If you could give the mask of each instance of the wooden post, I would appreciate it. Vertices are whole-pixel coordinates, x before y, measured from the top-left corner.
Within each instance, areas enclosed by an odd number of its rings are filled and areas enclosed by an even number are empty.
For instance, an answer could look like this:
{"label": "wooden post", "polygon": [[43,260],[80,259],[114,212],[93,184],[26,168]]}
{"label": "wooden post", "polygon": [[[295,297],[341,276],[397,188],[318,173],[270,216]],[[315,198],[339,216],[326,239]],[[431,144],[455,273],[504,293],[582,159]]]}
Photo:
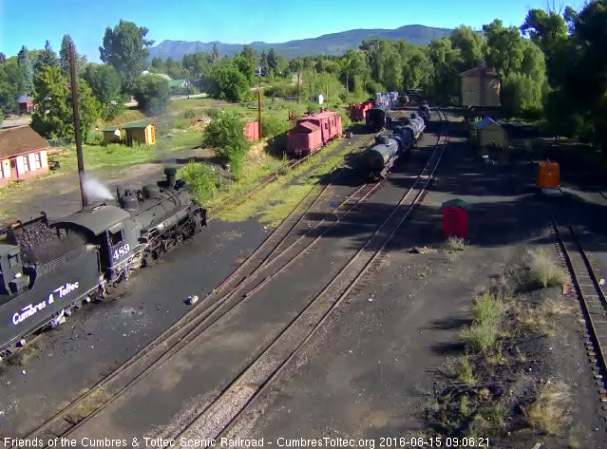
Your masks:
{"label": "wooden post", "polygon": [[297,103],[299,104],[300,86],[300,72],[298,69],[297,80]]}
{"label": "wooden post", "polygon": [[73,115],[76,147],[77,151],[77,158],[79,178],[82,206],[84,207],[88,205],[88,199],[83,186],[85,173],[84,168],[82,149],[81,133],[79,119],[78,101],[77,84],[75,64],[75,52],[73,42],[70,45],[70,62],[71,84],[72,97]]}
{"label": "wooden post", "polygon": [[258,127],[259,141],[261,141],[262,137],[262,110],[261,95],[261,91],[262,90],[258,89]]}
{"label": "wooden post", "polygon": [[327,85],[326,89],[327,97],[327,102],[326,109],[328,112],[329,108],[329,86]]}

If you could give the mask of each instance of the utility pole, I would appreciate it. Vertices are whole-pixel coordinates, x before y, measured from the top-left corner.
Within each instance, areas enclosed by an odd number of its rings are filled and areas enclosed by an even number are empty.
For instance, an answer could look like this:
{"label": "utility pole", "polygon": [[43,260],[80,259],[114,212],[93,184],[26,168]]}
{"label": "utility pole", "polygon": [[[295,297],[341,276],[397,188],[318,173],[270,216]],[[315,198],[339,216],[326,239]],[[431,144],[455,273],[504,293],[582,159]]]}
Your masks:
{"label": "utility pole", "polygon": [[300,72],[298,69],[297,78],[297,103],[299,104],[300,86]]}
{"label": "utility pole", "polygon": [[84,207],[88,205],[88,199],[83,186],[85,173],[84,168],[82,149],[81,133],[79,119],[78,102],[77,81],[76,76],[75,57],[74,44],[70,43],[70,62],[71,82],[72,100],[74,124],[75,138],[77,153],[77,158],[79,178],[82,206]]}
{"label": "utility pole", "polygon": [[258,127],[259,141],[261,141],[262,137],[262,109],[261,94],[261,90],[262,89],[258,88]]}

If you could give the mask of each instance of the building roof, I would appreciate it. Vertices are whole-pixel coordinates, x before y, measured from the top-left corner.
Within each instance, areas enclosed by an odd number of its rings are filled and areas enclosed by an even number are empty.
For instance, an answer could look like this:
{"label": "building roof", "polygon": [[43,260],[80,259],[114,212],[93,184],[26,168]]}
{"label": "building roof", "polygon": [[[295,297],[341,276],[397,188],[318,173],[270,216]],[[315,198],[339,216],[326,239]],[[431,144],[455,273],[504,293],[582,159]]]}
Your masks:
{"label": "building roof", "polygon": [[495,70],[487,66],[479,66],[466,71],[460,74],[463,78],[464,76],[469,77],[493,77],[498,78],[499,76]]}
{"label": "building roof", "polygon": [[[298,123],[296,128],[293,130],[298,129],[295,131],[300,133],[306,130],[307,133],[316,131],[320,129],[320,127],[308,121],[302,121]],[[305,128],[305,130],[304,130],[300,128]]]}
{"label": "building roof", "polygon": [[49,146],[47,141],[43,138],[28,125],[22,125],[24,126],[19,126],[0,130],[0,158],[4,159],[10,157],[28,153],[37,150],[46,148]]}
{"label": "building roof", "polygon": [[83,208],[81,211],[52,224],[60,226],[74,226],[83,228],[91,232],[96,236],[114,227],[130,217],[130,214],[121,208],[103,203],[99,203]]}
{"label": "building roof", "polygon": [[499,128],[502,128],[500,124],[496,122],[489,117],[485,117],[485,118],[478,122],[475,126],[476,130],[481,130],[486,128],[490,126],[495,126]]}
{"label": "building roof", "polygon": [[126,123],[120,126],[123,129],[145,128],[150,125],[154,125],[154,123],[150,120],[138,120],[140,121],[135,121]]}
{"label": "building roof", "polygon": [[183,85],[188,83],[188,80],[184,79],[179,79],[177,80],[169,80],[168,84],[170,88],[179,87]]}
{"label": "building roof", "polygon": [[118,129],[120,129],[120,127],[118,126],[108,126],[102,129],[103,132],[114,132]]}
{"label": "building roof", "polygon": [[23,94],[16,96],[16,102],[19,103],[28,103],[33,101],[33,97]]}

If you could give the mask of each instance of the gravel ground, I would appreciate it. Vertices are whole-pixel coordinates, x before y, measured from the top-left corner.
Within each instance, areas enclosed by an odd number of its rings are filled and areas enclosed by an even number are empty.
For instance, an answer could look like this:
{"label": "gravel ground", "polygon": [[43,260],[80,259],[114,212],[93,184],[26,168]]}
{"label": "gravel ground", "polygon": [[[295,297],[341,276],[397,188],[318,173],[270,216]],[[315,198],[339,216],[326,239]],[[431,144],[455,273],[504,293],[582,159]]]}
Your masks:
{"label": "gravel ground", "polygon": [[[381,438],[430,435],[423,418],[425,409],[432,402],[440,371],[448,357],[460,354],[463,348],[457,337],[461,328],[471,322],[469,307],[474,294],[486,288],[521,246],[528,244],[552,246],[547,237],[547,226],[558,205],[547,203],[533,193],[534,174],[532,165],[486,166],[477,160],[463,142],[463,133],[454,128],[450,145],[438,175],[422,205],[394,242],[388,259],[338,311],[327,326],[288,367],[268,390],[254,401],[227,434],[231,437],[265,439],[276,444],[279,438],[320,438],[325,437],[374,438],[378,448]],[[581,327],[575,316],[567,316],[559,324],[560,333],[551,343],[552,355],[547,356],[543,376],[555,375],[575,386],[574,424],[581,426],[583,435],[581,448],[604,448],[604,423],[599,412],[599,403],[589,366],[584,357]],[[442,240],[440,203],[456,197],[473,203],[469,228],[470,244],[457,260],[447,257],[441,252],[420,254],[408,252],[413,246],[438,248]],[[513,441],[507,447],[532,447],[538,440]],[[566,447],[567,441],[552,440],[550,447]]]}

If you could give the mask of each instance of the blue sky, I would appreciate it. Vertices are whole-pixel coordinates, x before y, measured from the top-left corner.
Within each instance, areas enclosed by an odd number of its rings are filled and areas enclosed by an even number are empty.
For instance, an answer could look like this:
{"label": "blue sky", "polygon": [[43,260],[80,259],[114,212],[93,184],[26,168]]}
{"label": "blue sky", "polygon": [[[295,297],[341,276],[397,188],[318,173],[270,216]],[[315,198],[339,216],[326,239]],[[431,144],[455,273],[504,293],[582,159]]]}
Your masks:
{"label": "blue sky", "polygon": [[[408,24],[421,24],[429,26],[452,28],[461,24],[469,25],[477,29],[496,18],[501,18],[506,25],[521,25],[529,7],[544,8],[547,0],[515,0],[491,2],[476,0],[402,0],[393,2],[360,0],[341,1],[313,0],[297,1],[205,0],[0,0],[0,50],[8,56],[15,55],[24,44],[29,49],[43,48],[46,38],[58,52],[63,34],[71,34],[79,52],[87,55],[89,61],[99,61],[99,48],[106,26],[113,27],[121,18],[149,28],[148,37],[159,43],[164,39],[181,40],[220,41],[228,43],[249,43],[253,41],[277,42],[310,37],[357,28],[394,28]],[[580,1],[568,2],[577,8]]]}

